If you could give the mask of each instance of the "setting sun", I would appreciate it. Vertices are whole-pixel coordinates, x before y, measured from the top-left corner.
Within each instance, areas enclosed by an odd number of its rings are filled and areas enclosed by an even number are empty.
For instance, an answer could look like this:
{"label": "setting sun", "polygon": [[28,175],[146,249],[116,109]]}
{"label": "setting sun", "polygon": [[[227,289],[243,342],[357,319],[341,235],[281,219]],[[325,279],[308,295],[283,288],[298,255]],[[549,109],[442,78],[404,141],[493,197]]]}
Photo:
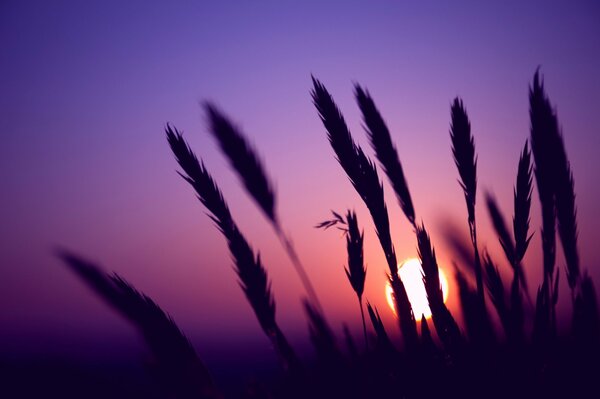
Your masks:
{"label": "setting sun", "polygon": [[[416,320],[420,320],[422,314],[427,318],[431,318],[431,311],[429,307],[426,293],[422,278],[422,268],[419,259],[415,258],[409,258],[399,265],[398,274],[405,286]],[[443,299],[445,303],[448,296],[448,281],[441,267],[439,273],[440,282],[443,294]],[[395,314],[395,309],[392,288],[388,281],[386,288],[386,296],[388,304]]]}

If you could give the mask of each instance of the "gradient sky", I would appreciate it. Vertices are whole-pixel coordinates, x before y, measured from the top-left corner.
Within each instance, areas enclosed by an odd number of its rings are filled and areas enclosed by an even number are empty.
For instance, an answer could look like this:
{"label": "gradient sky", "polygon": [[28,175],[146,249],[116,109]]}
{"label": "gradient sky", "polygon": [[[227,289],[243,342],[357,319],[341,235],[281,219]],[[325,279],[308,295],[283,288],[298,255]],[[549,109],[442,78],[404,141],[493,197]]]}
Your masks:
{"label": "gradient sky", "polygon": [[[449,133],[450,103],[455,96],[462,96],[470,117],[479,157],[479,206],[480,242],[502,263],[497,240],[491,235],[482,196],[484,188],[494,191],[508,217],[512,214],[512,193],[519,153],[529,133],[527,89],[536,68],[540,65],[551,101],[557,108],[576,182],[582,264],[600,284],[600,251],[597,244],[600,162],[598,155],[600,114],[600,8],[597,2],[474,2],[423,2],[402,5],[395,1],[126,2],[122,1],[3,1],[0,5],[0,187],[0,352],[68,351],[80,345],[84,354],[99,352],[117,342],[135,342],[131,328],[94,296],[51,255],[56,246],[69,248],[121,274],[170,313],[202,353],[215,342],[268,344],[237,284],[226,245],[190,189],[175,173],[176,165],[162,130],[168,121],[180,128],[220,185],[235,217],[254,247],[260,250],[272,281],[281,327],[297,341],[306,340],[305,322],[300,308],[301,286],[268,224],[243,191],[210,137],[198,101],[213,100],[245,131],[260,153],[276,185],[283,223],[292,236],[336,331],[344,321],[360,333],[356,301],[343,272],[345,242],[338,232],[316,230],[312,226],[329,217],[329,210],[356,209],[366,237],[367,299],[378,306],[391,333],[397,330],[384,296],[386,265],[367,212],[336,161],[309,95],[311,73],[323,81],[341,108],[357,142],[369,149],[353,97],[353,81],[368,87],[389,126],[402,160],[418,216],[428,225],[443,268],[451,261],[440,235],[446,222],[458,223],[466,234],[466,209],[451,154]],[[398,259],[416,256],[415,240],[386,181],[385,187]],[[537,230],[525,265],[534,287],[540,274],[539,213],[535,191],[531,226]],[[562,306],[569,308],[564,284]],[[457,304],[450,293],[451,310]]]}

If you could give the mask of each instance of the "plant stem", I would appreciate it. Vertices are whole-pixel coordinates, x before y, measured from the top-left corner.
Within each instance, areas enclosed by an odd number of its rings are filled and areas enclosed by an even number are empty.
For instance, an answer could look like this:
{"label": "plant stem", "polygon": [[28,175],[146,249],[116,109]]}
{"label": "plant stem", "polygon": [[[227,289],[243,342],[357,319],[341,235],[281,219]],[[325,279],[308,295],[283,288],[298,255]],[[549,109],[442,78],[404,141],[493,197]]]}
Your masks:
{"label": "plant stem", "polygon": [[358,299],[361,315],[362,320],[364,337],[365,341],[365,348],[368,352],[368,341],[366,327],[364,312],[362,300],[362,297],[359,296]]}

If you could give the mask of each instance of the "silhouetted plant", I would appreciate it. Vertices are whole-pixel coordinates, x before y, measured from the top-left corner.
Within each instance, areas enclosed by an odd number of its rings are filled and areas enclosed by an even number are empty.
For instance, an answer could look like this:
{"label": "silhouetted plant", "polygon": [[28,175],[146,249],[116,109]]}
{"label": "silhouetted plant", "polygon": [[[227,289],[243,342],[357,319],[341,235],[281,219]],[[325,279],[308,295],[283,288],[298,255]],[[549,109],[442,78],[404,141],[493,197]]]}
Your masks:
{"label": "silhouetted plant", "polygon": [[464,319],[464,324],[468,334],[469,340],[474,346],[482,347],[486,347],[491,345],[495,339],[493,328],[487,311],[484,304],[480,301],[476,290],[470,286],[464,273],[455,266],[455,277],[458,287],[461,308]]}
{"label": "silhouetted plant", "polygon": [[463,346],[463,339],[458,326],[446,306],[443,299],[443,294],[439,277],[439,269],[437,263],[436,256],[429,237],[423,225],[417,227],[418,249],[418,255],[421,261],[423,272],[423,280],[429,304],[432,314],[432,318],[437,332],[448,351],[455,354]]}
{"label": "silhouetted plant", "polygon": [[238,228],[219,189],[203,164],[196,157],[177,130],[167,126],[166,131],[168,142],[184,174],[178,172],[195,190],[200,200],[210,213],[209,217],[213,220],[226,239],[235,264],[235,270],[240,280],[240,285],[262,328],[278,351],[286,368],[297,368],[299,365],[297,357],[276,322],[275,317],[275,304],[265,268],[262,265],[259,253],[255,256],[250,246]]}
{"label": "silhouetted plant", "polygon": [[377,337],[378,346],[379,345],[385,348],[385,350],[389,350],[392,346],[392,345],[378,311],[375,309],[367,302],[367,307],[369,315],[372,325]]}
{"label": "silhouetted plant", "polygon": [[77,256],[65,251],[61,251],[57,254],[75,274],[97,294],[138,329],[153,354],[153,363],[149,365],[155,370],[155,375],[159,377],[165,393],[168,397],[181,398],[217,398],[221,396],[214,384],[208,371],[197,355],[192,346],[171,318],[147,296],[138,292],[125,280],[116,274],[109,276],[94,264]]}
{"label": "silhouetted plant", "polygon": [[363,116],[366,130],[372,146],[375,151],[376,155],[394,190],[402,210],[411,224],[416,230],[415,213],[413,204],[401,164],[395,147],[391,139],[390,133],[374,102],[367,91],[362,89],[359,85],[355,85],[355,95]]}
{"label": "silhouetted plant", "polygon": [[345,269],[346,274],[351,285],[357,296],[362,320],[365,344],[368,348],[368,341],[362,300],[366,276],[366,267],[364,263],[363,243],[364,233],[360,232],[358,225],[357,217],[355,212],[348,210],[344,218],[337,213],[332,211],[334,219],[323,221],[314,227],[327,229],[335,225],[339,225],[337,228],[345,232],[347,252],[348,265]]}
{"label": "silhouetted plant", "polygon": [[[534,158],[536,183],[542,211],[542,242],[544,269],[544,277],[543,286],[540,292],[547,297],[542,301],[537,302],[548,309],[538,309],[540,323],[546,319],[549,324],[538,331],[548,331],[553,337],[556,328],[554,294],[553,286],[556,251],[555,226],[555,217],[556,213],[555,206],[554,185],[555,173],[554,169],[556,141],[559,135],[558,130],[558,121],[540,82],[538,72],[536,71],[533,83],[529,90],[530,115],[531,125],[530,131],[532,151]],[[542,319],[541,313],[549,315]]]}
{"label": "silhouetted plant", "polygon": [[[497,237],[513,272],[511,284],[504,284],[501,271],[484,248],[479,256],[475,211],[477,180],[477,159],[469,119],[461,99],[452,102],[450,133],[453,153],[467,207],[470,242],[447,226],[445,237],[456,253],[455,273],[466,334],[462,332],[443,299],[435,250],[424,223],[417,224],[415,209],[404,173],[388,127],[367,90],[355,84],[355,94],[370,143],[393,188],[401,208],[414,229],[427,297],[437,338],[433,334],[424,315],[420,315],[420,335],[398,267],[382,185],[376,167],[352,137],[343,116],[324,85],[313,77],[312,99],[338,161],[370,213],[385,256],[404,345],[402,351],[397,350],[377,310],[367,301],[367,310],[372,325],[374,345],[365,345],[365,351],[357,350],[350,330],[344,325],[344,334],[350,357],[345,356],[316,299],[316,294],[290,241],[280,225],[273,186],[253,147],[237,128],[213,104],[205,103],[211,132],[247,190],[272,225],[297,270],[311,299],[303,301],[310,337],[318,357],[312,368],[302,366],[275,319],[275,303],[265,267],[237,226],[216,183],[176,129],[166,126],[167,140],[183,172],[178,172],[193,188],[215,224],[226,239],[241,287],[261,326],[281,357],[283,369],[292,371],[270,389],[246,389],[246,397],[379,397],[394,395],[402,397],[520,397],[524,396],[551,397],[566,391],[572,396],[587,394],[595,388],[600,352],[600,318],[594,285],[587,271],[581,269],[577,244],[577,228],[574,181],[557,119],[537,72],[529,89],[532,155],[542,214],[543,281],[537,290],[532,332],[528,333],[523,298],[530,299],[522,261],[531,241],[530,218],[532,183],[532,161],[527,142],[521,151],[514,190],[514,210],[512,235],[495,198],[488,193],[485,200]],[[155,357],[158,374],[170,398],[213,398],[221,396],[206,369],[181,331],[157,305],[118,276],[108,276],[95,265],[63,251],[59,255],[80,278],[139,329]],[[355,213],[349,210],[344,216],[332,211],[333,219],[317,224],[320,229],[336,226],[345,231],[347,256],[346,275],[358,299],[366,344],[369,338],[362,304],[366,277],[362,233]],[[572,330],[562,339],[557,335],[555,311],[560,273],[555,270],[557,221],[573,303]],[[486,290],[507,338],[508,346],[496,334],[484,297]]]}
{"label": "silhouetted plant", "polygon": [[454,158],[460,177],[460,184],[463,189],[468,212],[468,222],[471,239],[474,250],[475,271],[477,287],[477,291],[480,301],[484,302],[484,294],[481,264],[477,242],[477,235],[475,213],[476,194],[477,182],[477,160],[475,152],[474,139],[471,133],[471,128],[469,119],[461,99],[455,98],[451,108],[451,120],[450,133],[452,144],[452,150]]}
{"label": "silhouetted plant", "polygon": [[312,93],[313,102],[327,131],[329,141],[336,155],[337,159],[371,214],[379,240],[385,255],[390,273],[389,278],[392,288],[395,303],[399,317],[400,326],[408,347],[415,347],[418,342],[418,338],[414,316],[404,285],[398,276],[398,270],[396,254],[391,238],[389,220],[382,187],[375,166],[362,150],[353,140],[341,113],[323,84],[313,77],[313,89]]}
{"label": "silhouetted plant", "polygon": [[291,240],[283,231],[277,212],[275,194],[266,172],[255,151],[242,134],[215,106],[209,103],[205,103],[205,107],[210,123],[210,131],[218,142],[223,152],[242,181],[245,188],[267,217],[286,251],[310,298],[318,308],[322,309],[315,290],[311,281],[303,266]]}
{"label": "silhouetted plant", "polygon": [[[531,155],[526,141],[520,157],[518,167],[516,183],[514,190],[514,206],[513,231],[515,242],[515,262],[521,262],[526,252],[533,234],[529,234],[531,200],[532,186],[532,176]],[[526,283],[525,290],[528,291]]]}

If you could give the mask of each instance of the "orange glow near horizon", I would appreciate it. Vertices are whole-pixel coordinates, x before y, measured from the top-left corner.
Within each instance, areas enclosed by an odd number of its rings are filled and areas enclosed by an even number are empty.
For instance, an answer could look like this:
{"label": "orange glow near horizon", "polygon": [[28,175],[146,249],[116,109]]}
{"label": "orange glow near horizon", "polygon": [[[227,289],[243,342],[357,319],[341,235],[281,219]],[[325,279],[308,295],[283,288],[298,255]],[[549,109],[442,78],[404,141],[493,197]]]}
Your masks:
{"label": "orange glow near horizon", "polygon": [[[416,320],[420,320],[423,314],[428,320],[431,316],[431,311],[428,303],[426,291],[423,282],[422,268],[419,259],[415,258],[409,258],[399,265],[398,274],[405,286]],[[443,268],[439,268],[439,276],[444,302],[446,302],[448,295],[448,281],[442,269]],[[385,288],[387,302],[394,313],[396,313],[393,296],[393,291],[391,286],[388,281]]]}

